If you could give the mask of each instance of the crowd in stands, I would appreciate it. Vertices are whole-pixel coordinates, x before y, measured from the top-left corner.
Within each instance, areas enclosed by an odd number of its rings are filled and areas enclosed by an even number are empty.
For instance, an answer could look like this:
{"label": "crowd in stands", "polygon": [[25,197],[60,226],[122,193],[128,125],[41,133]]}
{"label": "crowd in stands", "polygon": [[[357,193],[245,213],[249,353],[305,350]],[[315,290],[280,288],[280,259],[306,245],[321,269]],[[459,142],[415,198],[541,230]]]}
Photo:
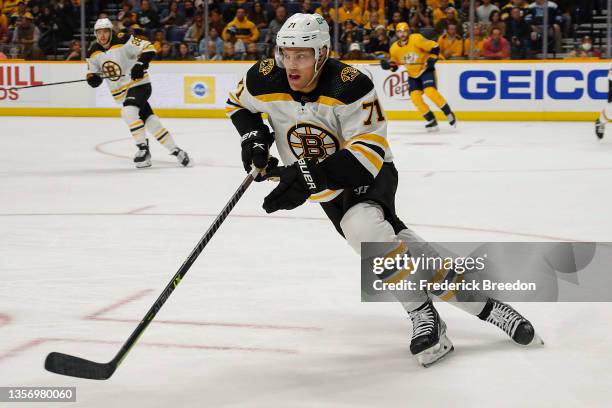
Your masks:
{"label": "crowd in stands", "polygon": [[[205,33],[205,0],[127,0],[115,2],[102,0],[86,2],[88,25],[98,17],[110,17],[114,22],[116,31],[145,36],[151,40],[157,51],[159,60],[252,60],[273,55],[276,35],[285,20],[295,12],[318,13],[330,24],[332,38],[338,37],[340,47],[332,52],[335,57],[354,60],[386,58],[391,44],[396,40],[395,28],[399,22],[408,22],[410,29],[440,43],[441,55],[447,59],[523,59],[532,58],[542,51],[545,0],[475,0],[475,10],[470,10],[470,0],[340,0],[337,11],[331,0],[272,0],[247,2],[243,0],[209,0],[209,32]],[[67,50],[62,59],[80,59],[80,43],[75,40],[80,24],[80,0],[0,0],[0,59],[17,55],[27,59],[39,59],[55,52],[61,43]],[[562,38],[574,36],[574,25],[591,21],[593,10],[604,10],[607,6],[606,0],[548,0],[548,51],[557,55],[562,53]],[[594,46],[592,39],[586,36],[568,56],[581,57],[601,57],[601,51]],[[474,14],[475,24],[470,26],[470,12]],[[338,33],[334,33],[334,23],[338,20]],[[107,11],[109,5],[114,5],[112,14]]]}

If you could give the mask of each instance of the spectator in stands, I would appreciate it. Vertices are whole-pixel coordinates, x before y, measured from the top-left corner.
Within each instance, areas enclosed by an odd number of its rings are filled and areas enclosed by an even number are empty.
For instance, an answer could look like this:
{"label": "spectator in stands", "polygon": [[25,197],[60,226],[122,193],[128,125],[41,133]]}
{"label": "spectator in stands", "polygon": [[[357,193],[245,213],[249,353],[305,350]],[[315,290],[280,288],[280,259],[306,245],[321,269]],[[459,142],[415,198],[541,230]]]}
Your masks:
{"label": "spectator in stands", "polygon": [[287,16],[286,15],[286,10],[284,6],[278,6],[276,10],[275,18],[270,22],[268,29],[268,33],[267,37],[265,41],[273,46],[277,45],[276,44],[276,37],[278,32],[286,20]]}
{"label": "spectator in stands", "polygon": [[456,59],[464,57],[464,43],[463,39],[459,36],[458,32],[458,28],[456,24],[451,24],[448,25],[446,32],[439,37],[437,42],[438,42],[440,49],[440,54],[443,58],[448,59]]}
{"label": "spectator in stands", "polygon": [[353,20],[349,19],[344,21],[343,28],[343,32],[339,40],[341,48],[341,53],[342,55],[346,54],[349,50],[350,44],[355,43],[361,43],[363,40],[363,31],[356,24]]}
{"label": "spectator in stands", "polygon": [[184,13],[180,10],[178,5],[178,1],[175,0],[170,3],[169,7],[162,12],[160,22],[164,27],[173,26],[183,26],[186,21],[186,17]]}
{"label": "spectator in stands", "polygon": [[493,28],[499,28],[502,33],[502,36],[505,35],[506,25],[501,19],[501,15],[500,11],[496,10],[491,13],[491,14],[489,18],[490,20],[490,24],[488,28],[488,32],[491,33]]}
{"label": "spectator in stands", "polygon": [[[199,56],[195,58],[196,60],[211,61],[215,61],[222,60],[221,54],[217,53],[216,47],[213,41],[208,41],[207,43],[205,38],[203,38],[200,44],[199,49]],[[206,51],[208,51],[208,57],[206,57]]]}
{"label": "spectator in stands", "polygon": [[237,34],[237,30],[234,26],[227,28],[226,32],[228,39],[224,42],[226,43],[230,42],[233,46],[233,51],[234,59],[239,60],[243,59],[245,52],[246,54],[246,49],[245,42],[239,38],[238,38]]}
{"label": "spectator in stands", "polygon": [[77,61],[81,60],[81,45],[80,41],[75,39],[70,42],[70,46],[67,54],[65,60],[68,61]]}
{"label": "spectator in stands", "polygon": [[21,0],[4,0],[4,2],[2,6],[2,9],[3,13],[10,17],[12,14],[17,12],[18,6],[21,3],[25,1]]}
{"label": "spectator in stands", "polygon": [[394,41],[394,38],[396,34],[396,27],[400,22],[404,22],[401,19],[401,13],[397,11],[393,13],[391,22],[388,24],[387,28],[386,28],[388,32],[392,42]]}
{"label": "spectator in stands", "polygon": [[351,43],[349,46],[348,52],[345,54],[344,59],[349,60],[355,60],[355,61],[368,59],[365,53],[362,51],[360,43]]}
{"label": "spectator in stands", "polygon": [[190,51],[189,46],[186,42],[181,42],[178,48],[178,52],[175,59],[178,60],[183,61],[187,61],[194,60],[194,58]]}
{"label": "spectator in stands", "polygon": [[222,59],[225,60],[235,60],[237,59],[235,53],[234,45],[233,44],[229,42],[225,42],[223,46],[223,50]]}
{"label": "spectator in stands", "polygon": [[310,14],[314,13],[314,7],[313,9],[311,0],[301,0],[300,8],[299,13]]}
{"label": "spectator in stands", "polygon": [[256,43],[251,42],[246,45],[246,50],[245,59],[251,61],[256,61],[260,59],[260,55]]}
{"label": "spectator in stands", "polygon": [[505,36],[510,45],[510,55],[511,59],[524,59],[528,57],[529,51],[529,43],[531,28],[524,20],[522,13],[522,9],[519,7],[514,7],[510,13],[510,17],[506,22],[506,31]]}
{"label": "spectator in stands", "polygon": [[383,25],[378,25],[374,31],[374,36],[370,40],[366,48],[366,52],[373,54],[375,58],[380,59],[387,59],[391,43],[386,30]]}
{"label": "spectator in stands", "polygon": [[0,1],[0,30],[4,30],[3,29],[8,31],[8,18],[4,13],[2,9],[2,5],[1,0]]}
{"label": "spectator in stands", "polygon": [[229,27],[235,27],[236,31],[236,37],[246,43],[251,42],[256,42],[259,37],[259,31],[253,22],[247,19],[246,15],[246,11],[243,7],[239,7],[236,13],[236,17],[228,23],[224,30],[223,35],[223,39],[227,41],[229,39],[229,35],[227,31]]}
{"label": "spectator in stands", "polygon": [[433,10],[428,6],[420,0],[410,0],[410,6],[408,10],[407,21],[412,29],[418,29],[422,33],[423,29],[431,29],[433,26]]}
{"label": "spectator in stands", "polygon": [[498,28],[494,28],[491,33],[490,37],[485,40],[483,47],[482,55],[487,59],[496,59],[494,60],[508,59],[510,55],[510,49],[508,41],[501,35],[501,30]]}
{"label": "spectator in stands", "polygon": [[407,1],[411,1],[409,0],[396,0],[395,4],[391,3],[391,7],[394,13],[395,11],[399,12],[401,16],[402,21],[408,21],[409,17],[409,7],[407,3]]}
{"label": "spectator in stands", "polygon": [[[223,19],[223,17],[221,13],[218,9],[213,9],[210,11],[209,26],[210,28],[214,28],[217,32],[218,33],[222,33],[224,28],[225,28],[226,24]],[[221,51],[217,52],[220,56],[221,52]]]}
{"label": "spectator in stands", "polygon": [[[218,55],[220,60],[222,54],[223,46],[223,41],[220,37],[219,32],[212,26],[209,31],[208,42],[214,44],[215,48],[215,55]],[[199,45],[199,50],[200,54],[204,55],[204,48],[206,45],[207,38],[203,37]]]}
{"label": "spectator in stands", "polygon": [[192,24],[185,34],[184,41],[190,44],[198,44],[200,40],[204,35],[205,31],[202,14],[198,13],[195,17]]}
{"label": "spectator in stands", "polygon": [[369,36],[374,35],[374,31],[376,27],[380,25],[382,23],[379,14],[378,10],[375,10],[368,14],[368,19],[363,27],[365,37],[363,41],[367,41]]}
{"label": "spectator in stands", "polygon": [[511,17],[511,12],[514,7],[519,8],[523,17],[524,15],[524,11],[528,8],[528,4],[526,0],[512,0],[502,7],[501,11],[501,15],[502,21],[506,21],[507,19]]}
{"label": "spectator in stands", "polygon": [[485,32],[481,23],[474,23],[474,47],[472,51],[471,46],[471,41],[469,31],[466,34],[466,38],[464,42],[464,54],[466,58],[473,59],[478,59],[482,57],[482,51],[485,39]]}
{"label": "spectator in stands", "polygon": [[37,44],[40,37],[40,31],[33,23],[33,16],[28,11],[24,16],[19,18],[17,25],[13,32],[13,37],[12,42],[20,46],[22,51],[23,58],[27,60],[38,59],[42,58],[42,53]]}
{"label": "spectator in stands", "polygon": [[491,0],[482,0],[482,4],[476,8],[476,13],[478,21],[486,23],[489,23],[491,14],[494,11],[499,11],[499,9],[495,4],[491,4]]}
{"label": "spectator in stands", "polygon": [[259,30],[266,28],[268,26],[269,20],[267,11],[264,9],[262,4],[259,0],[253,3],[253,4],[251,9],[248,14],[248,19],[256,25]]}
{"label": "spectator in stands", "polygon": [[236,15],[239,6],[237,0],[225,0],[222,10],[223,20],[226,21],[232,21]]}
{"label": "spectator in stands", "polygon": [[575,49],[568,53],[567,58],[601,58],[602,54],[601,50],[593,47],[593,42],[591,37],[587,35],[587,36],[582,37],[580,45]]}
{"label": "spectator in stands", "polygon": [[322,16],[325,12],[329,13],[331,20],[334,20],[335,16],[335,10],[332,5],[331,7],[330,4],[330,0],[321,0],[320,5],[317,9],[316,7],[315,13],[316,13]]}
{"label": "spectator in stands", "polygon": [[355,5],[353,0],[343,0],[343,5],[338,10],[338,20],[340,24],[344,23],[347,19],[353,20],[355,24],[362,25],[362,12],[361,8],[357,5]]}
{"label": "spectator in stands", "polygon": [[[470,0],[462,0],[461,3],[460,7],[458,9],[458,17],[457,15],[458,20],[464,22],[462,23],[467,24],[469,23],[470,15]],[[464,32],[467,32],[467,26],[464,27]]]}
{"label": "spectator in stands", "polygon": [[134,13],[132,4],[127,1],[124,1],[122,5],[122,9],[117,13],[117,19],[118,21],[122,21],[125,17],[129,17],[132,18],[132,15],[137,13]]}
{"label": "spectator in stands", "polygon": [[141,9],[138,13],[136,21],[139,26],[147,30],[153,30],[159,26],[159,16],[157,12],[150,7],[149,0],[141,0],[140,5],[140,9]]}
{"label": "spectator in stands", "polygon": [[[532,36],[531,38],[534,50],[536,48],[542,49],[542,41],[544,9],[545,0],[536,0],[530,4],[526,12],[525,21],[532,26]],[[554,50],[557,54],[561,52],[561,28],[560,26],[562,19],[558,12],[557,4],[552,1],[548,1],[548,27],[549,38],[552,38],[554,46]]]}
{"label": "spectator in stands", "polygon": [[166,41],[163,41],[161,47],[161,51],[157,54],[155,59],[158,60],[163,60],[167,61],[170,60],[174,60],[174,51],[171,43]]}
{"label": "spectator in stands", "polygon": [[433,26],[436,27],[440,20],[447,18],[447,15],[446,10],[450,7],[452,7],[455,11],[456,13],[456,8],[452,5],[450,4],[449,0],[439,0],[439,7],[433,9]]}
{"label": "spectator in stands", "polygon": [[152,44],[158,54],[161,51],[161,47],[164,40],[164,31],[159,29],[154,32]]}
{"label": "spectator in stands", "polygon": [[439,20],[435,27],[436,34],[441,35],[447,31],[450,24],[457,26],[457,32],[459,36],[462,36],[462,29],[463,27],[461,23],[457,18],[457,13],[455,9],[449,6],[446,10],[445,18]]}
{"label": "spectator in stands", "polygon": [[20,1],[17,6],[17,10],[11,15],[9,21],[11,26],[14,26],[18,20],[20,18],[25,16],[26,12],[28,12],[27,6],[25,1]]}
{"label": "spectator in stands", "polygon": [[[366,0],[362,3],[367,3],[366,8],[363,12],[362,17],[362,21],[365,23],[371,20],[371,14],[377,14],[379,18],[378,24],[384,24],[384,14],[385,12],[384,7],[380,7],[377,0]],[[384,0],[382,0],[383,2],[384,5]]]}
{"label": "spectator in stands", "polygon": [[185,2],[183,6],[183,13],[185,13],[185,23],[186,25],[190,25],[198,11],[193,5],[193,1],[191,0],[185,0]]}

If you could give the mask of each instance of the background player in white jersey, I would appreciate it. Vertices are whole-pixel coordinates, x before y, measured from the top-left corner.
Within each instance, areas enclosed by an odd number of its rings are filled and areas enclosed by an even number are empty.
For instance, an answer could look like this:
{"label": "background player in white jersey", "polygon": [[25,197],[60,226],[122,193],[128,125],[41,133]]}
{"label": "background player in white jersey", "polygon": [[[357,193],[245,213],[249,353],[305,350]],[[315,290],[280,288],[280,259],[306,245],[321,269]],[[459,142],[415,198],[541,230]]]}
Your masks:
{"label": "background player in white jersey", "polygon": [[605,132],[605,128],[607,124],[612,118],[612,65],[609,70],[608,80],[609,82],[608,98],[608,102],[605,108],[603,109],[595,123],[595,131],[596,135],[599,139],[603,139]]}
{"label": "background player in white jersey", "polygon": [[187,166],[191,160],[186,152],[178,147],[169,131],[163,127],[158,116],[154,114],[152,109],[148,102],[152,90],[147,70],[150,62],[156,54],[155,50],[151,43],[146,40],[133,36],[127,36],[122,33],[114,34],[112,30],[112,22],[107,18],[97,20],[94,27],[96,40],[89,49],[87,58],[88,66],[87,81],[90,86],[97,88],[103,81],[102,75],[106,78],[109,89],[116,102],[122,104],[121,116],[127,125],[138,148],[134,161],[136,168],[151,167],[151,157],[146,136],[145,130],[169,151],[171,155],[175,155],[180,165]]}
{"label": "background player in white jersey", "polygon": [[[279,185],[265,198],[263,206],[268,213],[296,208],[308,200],[321,202],[321,206],[337,230],[359,254],[361,242],[382,242],[382,252],[374,256],[391,257],[408,253],[409,247],[427,247],[398,217],[395,210],[395,195],[398,179],[387,137],[386,119],[371,80],[356,69],[336,60],[328,60],[330,45],[329,27],[323,18],[316,14],[295,14],[287,20],[277,35],[276,59],[264,60],[252,66],[228,100],[227,111],[241,136],[242,160],[246,170],[250,171],[252,165],[264,169],[268,178],[279,177]],[[446,327],[433,305],[428,292],[416,292],[413,298],[401,302],[413,322],[413,335],[410,350],[424,366],[428,366],[452,351],[453,347],[446,334]],[[479,293],[469,295],[471,303],[455,302],[456,306],[500,327],[518,344],[529,344],[538,339],[531,324],[510,306]],[[285,166],[277,167],[269,164],[269,148],[274,142]],[[381,277],[386,282],[406,275],[406,270],[398,270]],[[461,294],[437,293],[444,300],[460,300]],[[266,113],[274,134],[262,120],[262,113]],[[458,276],[450,269],[446,271],[448,280]]]}

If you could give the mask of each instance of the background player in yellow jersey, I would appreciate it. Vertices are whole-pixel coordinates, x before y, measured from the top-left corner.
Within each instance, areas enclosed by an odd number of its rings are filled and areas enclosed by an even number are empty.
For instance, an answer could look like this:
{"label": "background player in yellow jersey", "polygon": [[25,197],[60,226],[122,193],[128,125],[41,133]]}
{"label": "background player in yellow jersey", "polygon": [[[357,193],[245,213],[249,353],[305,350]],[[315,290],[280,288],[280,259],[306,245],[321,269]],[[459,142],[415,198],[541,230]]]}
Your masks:
{"label": "background player in yellow jersey", "polygon": [[436,85],[435,64],[439,57],[439,45],[434,41],[428,40],[419,33],[410,33],[410,29],[407,23],[403,22],[397,25],[397,32],[398,40],[390,48],[390,61],[385,60],[381,61],[382,68],[396,71],[400,64],[404,64],[409,76],[409,91],[411,99],[418,110],[423,116],[427,122],[425,127],[429,132],[438,130],[437,122],[433,114],[423,98],[423,93],[444,112],[451,126],[456,126],[456,118],[445,99],[438,91]]}

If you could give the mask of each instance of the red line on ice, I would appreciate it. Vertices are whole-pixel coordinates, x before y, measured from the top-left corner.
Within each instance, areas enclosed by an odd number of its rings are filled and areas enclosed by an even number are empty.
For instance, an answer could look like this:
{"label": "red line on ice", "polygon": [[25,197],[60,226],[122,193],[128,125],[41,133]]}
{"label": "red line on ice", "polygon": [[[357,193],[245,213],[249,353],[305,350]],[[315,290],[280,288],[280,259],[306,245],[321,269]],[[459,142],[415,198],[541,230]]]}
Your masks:
{"label": "red line on ice", "polygon": [[[323,330],[319,327],[301,326],[266,324],[238,323],[228,322],[183,321],[170,320],[153,320],[154,323],[173,325],[198,326],[227,327],[237,328],[256,329],[281,330],[316,331]],[[85,320],[108,321],[126,323],[137,323],[141,320],[134,319],[107,317],[101,316],[106,314],[143,297],[154,290],[146,289],[138,292],[130,296],[120,300],[93,313],[84,317]]]}
{"label": "red line on ice", "polygon": [[12,320],[11,317],[5,314],[0,313],[0,327],[8,325]]}
{"label": "red line on ice", "polygon": [[[283,354],[297,354],[298,350],[288,349],[232,346],[216,345],[194,344],[167,343],[145,342],[139,342],[138,346],[150,347],[205,350],[220,351],[253,352],[263,352]],[[119,345],[124,343],[121,341],[84,339],[74,338],[37,338],[12,349],[5,353],[0,355],[0,362],[17,356],[35,347],[45,343],[54,342],[89,344],[98,344]]]}

